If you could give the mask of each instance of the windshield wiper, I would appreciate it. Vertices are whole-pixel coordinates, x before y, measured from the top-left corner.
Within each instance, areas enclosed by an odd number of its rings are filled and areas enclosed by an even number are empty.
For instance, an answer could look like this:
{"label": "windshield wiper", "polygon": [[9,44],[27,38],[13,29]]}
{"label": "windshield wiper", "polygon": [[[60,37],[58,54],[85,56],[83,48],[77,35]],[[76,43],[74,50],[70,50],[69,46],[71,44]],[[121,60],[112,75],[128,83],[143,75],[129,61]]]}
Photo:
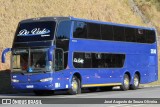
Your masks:
{"label": "windshield wiper", "polygon": [[23,72],[20,73],[23,75],[25,75],[25,73]]}

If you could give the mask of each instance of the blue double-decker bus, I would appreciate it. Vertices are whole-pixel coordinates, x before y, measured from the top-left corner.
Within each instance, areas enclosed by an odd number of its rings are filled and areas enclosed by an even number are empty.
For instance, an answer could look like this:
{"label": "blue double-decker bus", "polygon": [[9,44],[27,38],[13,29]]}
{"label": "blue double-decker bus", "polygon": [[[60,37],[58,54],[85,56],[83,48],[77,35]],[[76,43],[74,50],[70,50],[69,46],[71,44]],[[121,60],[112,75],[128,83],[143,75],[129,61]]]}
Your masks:
{"label": "blue double-decker bus", "polygon": [[81,93],[81,88],[87,88],[92,91],[94,91],[98,88],[105,90],[112,89],[113,86],[120,86],[122,90],[135,89],[139,88],[139,84],[143,84],[153,82],[158,80],[158,60],[157,51],[156,30],[153,28],[144,27],[106,22],[82,19],[71,17],[42,17],[40,18],[36,18],[24,20],[19,23],[16,31],[13,43],[12,48],[6,48],[2,53],[2,62],[5,63],[5,56],[7,52],[11,51],[11,83],[12,87],[18,90],[33,90],[36,95],[41,95],[45,93],[52,93],[56,90],[67,90],[71,94],[77,94]]}

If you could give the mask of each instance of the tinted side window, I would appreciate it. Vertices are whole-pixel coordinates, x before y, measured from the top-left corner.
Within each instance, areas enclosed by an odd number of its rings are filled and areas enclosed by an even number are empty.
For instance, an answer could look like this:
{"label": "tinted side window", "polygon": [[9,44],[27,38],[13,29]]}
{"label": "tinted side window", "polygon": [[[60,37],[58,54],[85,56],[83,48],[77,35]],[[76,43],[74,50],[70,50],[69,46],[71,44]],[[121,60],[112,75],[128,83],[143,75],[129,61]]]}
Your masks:
{"label": "tinted side window", "polygon": [[155,31],[151,30],[146,30],[146,42],[149,43],[154,43],[156,39],[156,36]]}
{"label": "tinted side window", "polygon": [[113,26],[109,25],[101,25],[101,32],[102,40],[113,40]]}
{"label": "tinted side window", "polygon": [[73,58],[73,64],[75,68],[91,68],[91,61],[92,63],[91,58],[91,53],[85,53],[75,52]]}
{"label": "tinted side window", "polygon": [[88,39],[101,39],[100,32],[100,25],[98,24],[91,23],[87,23],[87,29],[88,35],[87,33]]}
{"label": "tinted side window", "polygon": [[105,62],[106,63],[104,63],[106,68],[119,68],[123,67],[125,58],[125,55],[123,54],[104,54],[105,58],[104,56]]}
{"label": "tinted side window", "polygon": [[86,23],[82,22],[76,22],[75,20],[74,24],[74,28],[73,31],[74,29],[73,33],[73,37],[76,38],[87,38],[87,27]]}
{"label": "tinted side window", "polygon": [[56,71],[63,70],[64,69],[63,58],[63,51],[59,49],[56,49],[55,52],[55,69]]}
{"label": "tinted side window", "polygon": [[140,29],[136,29],[136,41],[140,43],[145,43],[146,41],[145,30]]}
{"label": "tinted side window", "polygon": [[99,53],[92,53],[92,67],[95,68],[105,68],[104,64],[104,60],[105,61],[103,57],[104,57],[103,54]]}
{"label": "tinted side window", "polygon": [[135,29],[133,28],[125,28],[125,31],[126,41],[131,42],[135,42],[136,41],[135,38]]}
{"label": "tinted side window", "polygon": [[85,53],[75,52],[73,58],[73,64],[75,68],[119,68],[123,67],[125,58],[125,55],[123,54],[117,54],[101,53]]}
{"label": "tinted side window", "polygon": [[68,60],[68,52],[65,52],[64,55],[64,68],[67,68]]}
{"label": "tinted side window", "polygon": [[71,27],[71,21],[62,21],[61,23],[60,21],[58,28],[56,36],[56,44],[57,48],[61,48],[65,51],[68,51],[69,47],[69,42]]}
{"label": "tinted side window", "polygon": [[82,53],[75,52],[73,58],[73,64],[75,68],[84,68],[84,54]]}
{"label": "tinted side window", "polygon": [[123,67],[125,59],[125,55],[121,54],[116,54],[112,56],[115,57],[116,62],[115,60],[115,66],[113,67],[118,67],[119,68]]}
{"label": "tinted side window", "polygon": [[117,26],[113,26],[114,34],[114,40],[117,41],[125,41],[124,28],[124,27]]}
{"label": "tinted side window", "polygon": [[59,22],[61,23],[59,24],[57,33],[56,38],[59,39],[69,39],[70,37],[71,23],[71,21],[61,21],[63,22]]}
{"label": "tinted side window", "polygon": [[91,53],[83,53],[85,54],[84,63],[84,68],[91,68],[92,66],[92,64]]}

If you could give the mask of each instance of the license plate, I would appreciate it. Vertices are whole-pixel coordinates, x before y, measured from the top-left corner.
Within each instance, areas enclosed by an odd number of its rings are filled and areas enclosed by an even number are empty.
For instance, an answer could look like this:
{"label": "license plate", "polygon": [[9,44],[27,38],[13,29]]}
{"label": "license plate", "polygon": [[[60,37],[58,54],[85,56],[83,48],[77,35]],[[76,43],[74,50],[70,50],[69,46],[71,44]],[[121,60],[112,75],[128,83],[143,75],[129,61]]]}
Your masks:
{"label": "license plate", "polygon": [[27,85],[26,88],[34,88],[34,85]]}

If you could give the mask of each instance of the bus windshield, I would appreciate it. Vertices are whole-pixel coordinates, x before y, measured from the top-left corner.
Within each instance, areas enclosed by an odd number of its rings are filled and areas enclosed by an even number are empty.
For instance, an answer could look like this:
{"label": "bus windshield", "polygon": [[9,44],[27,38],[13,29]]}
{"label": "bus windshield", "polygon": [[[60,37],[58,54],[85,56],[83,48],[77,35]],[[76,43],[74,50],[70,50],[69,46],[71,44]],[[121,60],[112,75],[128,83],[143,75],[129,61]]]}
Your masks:
{"label": "bus windshield", "polygon": [[45,70],[47,63],[47,54],[46,49],[33,49],[32,51],[31,49],[30,56],[30,63],[31,61],[30,65],[33,70]]}
{"label": "bus windshield", "polygon": [[33,73],[34,72],[45,71],[43,72],[49,71],[51,70],[51,66],[48,61],[47,53],[47,49],[29,49],[31,50],[27,49],[18,49],[13,51],[12,60],[13,60],[12,62],[12,66],[13,72],[16,71],[14,72],[19,71],[19,72],[21,71],[26,72],[24,71],[28,71],[29,68],[31,68]]}
{"label": "bus windshield", "polygon": [[27,70],[28,66],[28,64],[29,60],[28,62],[29,56],[29,51],[26,49],[22,49],[20,50],[15,50],[13,51],[12,60],[13,60],[12,63],[12,67],[13,71],[20,71]]}

